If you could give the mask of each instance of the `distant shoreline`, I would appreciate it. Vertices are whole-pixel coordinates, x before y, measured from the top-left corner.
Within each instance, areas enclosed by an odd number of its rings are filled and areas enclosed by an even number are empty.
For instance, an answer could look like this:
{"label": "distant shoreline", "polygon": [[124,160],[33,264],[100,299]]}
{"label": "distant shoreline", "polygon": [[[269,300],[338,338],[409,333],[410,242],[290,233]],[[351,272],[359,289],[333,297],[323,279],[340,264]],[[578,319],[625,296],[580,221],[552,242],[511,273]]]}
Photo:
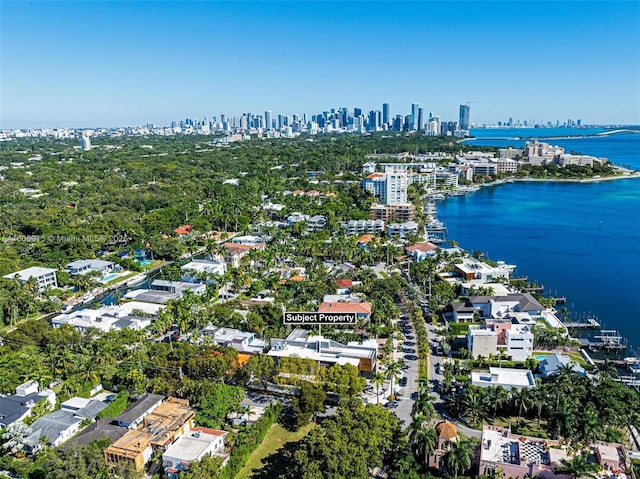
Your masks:
{"label": "distant shoreline", "polygon": [[512,182],[549,182],[572,183],[592,183],[606,181],[623,180],[625,179],[640,178],[640,172],[637,171],[632,173],[613,176],[606,176],[595,178],[535,178],[531,177],[521,178],[512,178]]}

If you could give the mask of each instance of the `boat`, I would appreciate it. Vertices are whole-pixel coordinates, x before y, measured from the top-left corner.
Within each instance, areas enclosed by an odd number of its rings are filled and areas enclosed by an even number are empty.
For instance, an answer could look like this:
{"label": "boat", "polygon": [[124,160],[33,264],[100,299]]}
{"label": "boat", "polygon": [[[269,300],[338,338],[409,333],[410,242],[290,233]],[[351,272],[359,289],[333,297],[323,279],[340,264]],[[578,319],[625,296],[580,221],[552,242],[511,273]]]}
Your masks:
{"label": "boat", "polygon": [[85,304],[89,303],[94,300],[95,300],[95,296],[94,295],[90,295],[86,297],[82,300],[83,304]]}
{"label": "boat", "polygon": [[442,194],[433,194],[431,195],[430,196],[430,200],[444,200],[445,198],[446,197]]}
{"label": "boat", "polygon": [[127,281],[126,286],[133,286],[143,282],[146,278],[146,274],[139,274]]}

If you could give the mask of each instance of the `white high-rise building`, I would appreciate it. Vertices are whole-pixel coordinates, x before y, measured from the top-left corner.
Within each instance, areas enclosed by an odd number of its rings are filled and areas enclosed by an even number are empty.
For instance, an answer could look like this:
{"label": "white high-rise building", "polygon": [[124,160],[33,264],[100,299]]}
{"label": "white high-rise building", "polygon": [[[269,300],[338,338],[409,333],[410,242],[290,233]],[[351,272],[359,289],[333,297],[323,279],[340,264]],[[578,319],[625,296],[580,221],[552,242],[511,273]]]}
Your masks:
{"label": "white high-rise building", "polygon": [[83,134],[80,139],[81,148],[85,151],[91,150],[92,146],[91,147],[91,142],[89,137]]}
{"label": "white high-rise building", "polygon": [[272,113],[270,110],[266,110],[264,116],[264,122],[265,122],[264,126],[265,130],[271,130],[272,128]]}
{"label": "white high-rise building", "polygon": [[391,163],[386,163],[381,165],[383,166],[385,177],[384,199],[386,205],[394,205],[407,204],[407,188],[410,182],[407,164]]}

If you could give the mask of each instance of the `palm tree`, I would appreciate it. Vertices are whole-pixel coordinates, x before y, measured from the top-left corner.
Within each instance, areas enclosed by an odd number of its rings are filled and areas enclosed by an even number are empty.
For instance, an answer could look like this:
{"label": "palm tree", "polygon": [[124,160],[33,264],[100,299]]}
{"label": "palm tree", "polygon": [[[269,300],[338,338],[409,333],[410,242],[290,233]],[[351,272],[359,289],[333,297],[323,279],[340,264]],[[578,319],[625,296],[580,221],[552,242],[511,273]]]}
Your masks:
{"label": "palm tree", "polygon": [[599,464],[590,462],[588,460],[588,454],[576,454],[570,459],[562,459],[560,464],[555,469],[555,474],[566,474],[571,475],[573,479],[584,478],[593,478],[597,477],[596,473],[602,468]]}
{"label": "palm tree", "polygon": [[401,374],[401,363],[396,361],[397,362],[392,362],[388,364],[386,374],[387,379],[390,379],[390,387],[391,391],[390,396],[395,398],[394,384],[394,380],[396,380]]}
{"label": "palm tree", "polygon": [[509,395],[507,391],[501,386],[496,386],[494,387],[490,387],[488,391],[488,395],[490,402],[494,405],[493,418],[495,420],[497,413],[497,409],[503,406],[509,399]]}
{"label": "palm tree", "polygon": [[465,392],[463,402],[463,413],[468,419],[471,425],[475,425],[485,417],[485,399],[482,391],[469,388]]}
{"label": "palm tree", "polygon": [[462,473],[470,469],[471,465],[471,461],[473,454],[473,447],[471,441],[465,439],[451,443],[451,448],[445,456],[445,462],[448,470],[454,477],[458,477],[459,473]]}
{"label": "palm tree", "polygon": [[376,389],[377,403],[379,406],[379,401],[380,397],[379,392],[380,387],[384,384],[385,379],[385,375],[379,372],[374,372],[372,376],[372,380],[371,381],[373,385],[374,385]]}
{"label": "palm tree", "polygon": [[532,401],[531,395],[529,389],[525,388],[518,389],[513,387],[511,390],[511,397],[515,408],[518,409],[518,415],[517,422],[520,422],[523,410],[525,413],[531,405]]}
{"label": "palm tree", "polygon": [[428,457],[435,451],[437,443],[437,434],[435,429],[429,427],[429,423],[421,413],[418,414],[410,425],[408,433],[409,443],[416,462],[423,467],[427,464]]}
{"label": "palm tree", "polygon": [[435,410],[433,404],[434,397],[433,397],[428,394],[428,390],[424,388],[420,388],[418,392],[419,395],[417,400],[414,403],[412,407],[411,415],[414,419],[420,413],[424,416],[426,420],[430,422],[435,416]]}

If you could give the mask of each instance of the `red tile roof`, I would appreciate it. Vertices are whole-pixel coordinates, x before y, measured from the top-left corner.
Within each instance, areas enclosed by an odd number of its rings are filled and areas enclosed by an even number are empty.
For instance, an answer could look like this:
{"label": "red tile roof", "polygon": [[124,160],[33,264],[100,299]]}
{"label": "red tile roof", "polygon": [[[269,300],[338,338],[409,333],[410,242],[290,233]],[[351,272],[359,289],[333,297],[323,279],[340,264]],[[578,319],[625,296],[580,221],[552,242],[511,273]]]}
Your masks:
{"label": "red tile roof", "polygon": [[372,241],[373,240],[373,236],[369,234],[364,234],[358,238],[357,243],[368,243]]}
{"label": "red tile roof", "polygon": [[351,288],[353,285],[353,283],[351,279],[337,279],[336,282],[337,286],[341,288]]}
{"label": "red tile roof", "polygon": [[238,254],[247,252],[253,249],[262,249],[265,245],[264,243],[260,243],[252,245],[248,245],[230,242],[224,243],[224,245],[230,254]]}
{"label": "red tile roof", "polygon": [[179,235],[187,235],[191,232],[192,228],[192,226],[190,225],[183,225],[179,227],[175,229],[173,231]]}
{"label": "red tile roof", "polygon": [[367,302],[352,303],[346,302],[340,302],[330,303],[324,302],[319,306],[318,312],[339,312],[350,313],[365,314],[370,315],[372,310],[371,304]]}
{"label": "red tile roof", "polygon": [[416,251],[425,252],[429,252],[435,250],[437,247],[433,244],[429,242],[424,242],[422,243],[417,243],[413,245],[406,248],[407,251],[412,253]]}

